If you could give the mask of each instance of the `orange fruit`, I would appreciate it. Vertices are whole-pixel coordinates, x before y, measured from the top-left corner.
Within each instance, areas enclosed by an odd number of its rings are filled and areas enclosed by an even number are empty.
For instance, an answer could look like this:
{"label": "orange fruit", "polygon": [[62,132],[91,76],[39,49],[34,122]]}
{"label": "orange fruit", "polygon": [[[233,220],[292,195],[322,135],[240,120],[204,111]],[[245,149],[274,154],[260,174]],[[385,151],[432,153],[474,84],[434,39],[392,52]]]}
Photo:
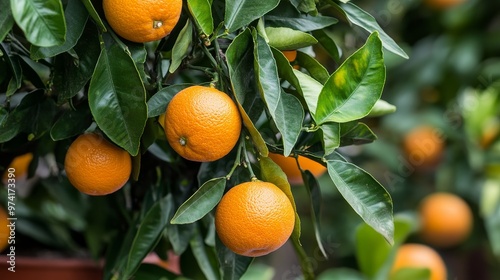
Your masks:
{"label": "orange fruit", "polygon": [[425,5],[426,5],[431,8],[439,10],[443,10],[451,8],[465,2],[465,0],[424,0]]}
{"label": "orange fruit", "polygon": [[67,176],[72,185],[80,191],[89,195],[104,195],[112,193],[123,187],[128,180],[131,173],[132,165],[130,155],[124,150],[107,141],[102,135],[91,133],[87,133],[79,136],[70,146],[67,151],[64,164]]}
{"label": "orange fruit", "polygon": [[[303,182],[301,173],[296,160],[294,157],[285,157],[281,154],[269,153],[269,157],[277,164],[278,164],[286,175],[288,179],[291,184],[299,184]],[[300,166],[303,170],[308,170],[316,177],[320,176],[327,171],[326,167],[315,161],[303,156],[298,156],[298,162]]]}
{"label": "orange fruit", "polygon": [[391,274],[393,274],[398,270],[402,268],[428,268],[430,271],[430,280],[447,280],[447,272],[445,264],[443,260],[439,254],[433,249],[425,245],[409,243],[401,245],[396,254],[394,262],[392,267]]}
{"label": "orange fruit", "polygon": [[173,30],[179,19],[182,8],[182,0],[160,0],[150,1],[128,0],[103,0],[103,8],[106,19],[114,31],[122,37],[133,42],[143,43],[158,40],[168,35]]}
{"label": "orange fruit", "polygon": [[6,248],[8,247],[8,238],[10,234],[9,221],[7,220],[8,216],[7,213],[4,208],[0,205],[0,252],[1,252]]}
{"label": "orange fruit", "polygon": [[442,156],[444,147],[444,141],[440,136],[438,130],[430,126],[423,125],[413,129],[404,137],[403,142],[404,149],[408,159],[413,166],[418,167],[428,167],[437,164]]}
{"label": "orange fruit", "polygon": [[296,61],[295,60],[297,56],[297,51],[295,50],[288,50],[286,51],[282,51],[282,52],[288,60],[290,62]]}
{"label": "orange fruit", "polygon": [[31,153],[28,153],[21,155],[14,158],[13,160],[10,164],[8,168],[4,173],[2,179],[3,182],[7,182],[8,176],[9,176],[9,172],[8,170],[12,168],[12,169],[16,170],[14,171],[15,179],[18,180],[27,177],[28,171],[29,166],[33,158],[33,154]]}
{"label": "orange fruit", "polygon": [[293,230],[295,223],[295,212],[291,202],[284,192],[272,183],[259,181],[252,181],[243,183],[233,187],[224,195],[216,209],[215,216],[215,225],[217,234],[224,245],[235,253],[245,256],[254,257],[262,256],[270,253],[281,247],[289,238]]}
{"label": "orange fruit", "polygon": [[172,99],[167,107],[165,114],[165,121],[164,128],[167,139],[172,148],[180,155],[189,160],[202,162],[218,160],[228,154],[236,144],[239,138],[241,130],[241,118],[237,106],[227,94],[216,89],[202,86],[191,86],[177,93]]}
{"label": "orange fruit", "polygon": [[456,245],[464,241],[470,234],[473,223],[473,218],[471,210],[467,203],[462,198],[450,193],[434,193],[422,199],[419,209],[419,216],[421,220],[421,227],[419,233],[422,239],[431,245],[439,247],[447,247]]}

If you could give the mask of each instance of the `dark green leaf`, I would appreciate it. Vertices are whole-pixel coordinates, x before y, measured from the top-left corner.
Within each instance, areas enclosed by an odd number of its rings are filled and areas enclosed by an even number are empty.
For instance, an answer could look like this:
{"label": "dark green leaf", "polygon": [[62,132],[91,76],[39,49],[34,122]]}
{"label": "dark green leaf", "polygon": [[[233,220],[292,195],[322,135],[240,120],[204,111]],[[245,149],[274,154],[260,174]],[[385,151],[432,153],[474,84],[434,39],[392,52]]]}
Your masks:
{"label": "dark green leaf", "polygon": [[229,74],[231,81],[231,85],[236,98],[239,109],[245,126],[248,130],[255,145],[262,156],[267,156],[268,149],[260,133],[254,125],[259,119],[262,114],[263,108],[265,106],[257,93],[258,91],[254,82],[254,71],[247,71],[254,67],[254,61],[252,41],[252,37],[249,30],[247,29],[235,38],[226,51],[226,56],[228,64]]}
{"label": "dark green leaf", "polygon": [[365,280],[366,278],[359,272],[358,271],[351,268],[332,268],[324,271],[320,274],[318,275],[317,280]]}
{"label": "dark green leaf", "polygon": [[371,111],[370,112],[367,116],[368,117],[377,117],[392,113],[396,111],[396,107],[386,101],[378,99]]}
{"label": "dark green leaf", "polygon": [[206,182],[188,199],[180,206],[171,221],[172,224],[183,224],[192,223],[202,218],[218,204],[223,195],[226,183],[226,177],[215,178]]}
{"label": "dark green leaf", "polygon": [[253,258],[243,256],[236,254],[222,244],[222,243],[218,237],[216,237],[216,249],[219,262],[222,271],[223,277],[222,279],[240,279],[245,273],[252,262]]}
{"label": "dark green leaf", "polygon": [[57,141],[69,138],[78,135],[82,133],[91,125],[92,121],[92,116],[89,108],[87,103],[83,103],[74,110],[70,110],[63,113],[54,124],[51,129],[50,133],[53,140]]}
{"label": "dark green leaf", "polygon": [[220,279],[219,271],[214,261],[212,251],[207,249],[202,238],[201,234],[198,229],[194,235],[190,242],[190,245],[193,252],[195,258],[206,279],[211,280],[216,280]]}
{"label": "dark green leaf", "polygon": [[34,45],[42,47],[47,47],[60,45],[64,43],[66,39],[66,25],[64,17],[64,13],[62,4],[60,0],[10,0],[11,6],[12,14],[17,24],[24,32],[27,40]]}
{"label": "dark green leaf", "polygon": [[312,32],[313,36],[318,40],[320,44],[326,51],[334,61],[338,63],[340,62],[341,54],[341,50],[335,42],[328,34],[325,30],[316,30]]}
{"label": "dark green leaf", "polygon": [[148,110],[148,118],[155,117],[165,113],[168,104],[174,95],[180,91],[192,85],[193,84],[176,84],[164,88],[159,91],[152,96],[147,102]]}
{"label": "dark green leaf", "polygon": [[238,1],[226,1],[225,10],[225,18],[224,22],[227,29],[231,32],[236,31],[236,30],[249,24],[256,19],[261,17],[273,9],[279,4],[279,0],[270,0],[266,1],[254,0],[242,0]]}
{"label": "dark green leaf", "polygon": [[340,145],[343,146],[354,145],[358,145],[370,143],[376,140],[377,138],[376,136],[366,124],[359,122],[351,122],[347,123],[340,124]]}
{"label": "dark green leaf", "polygon": [[365,171],[354,164],[338,160],[327,160],[327,166],[330,177],[339,191],[345,199],[362,219],[384,237],[389,243],[393,244],[394,240],[393,206],[391,197],[384,187]]}
{"label": "dark green leaf", "polygon": [[5,44],[0,44],[0,51],[3,55],[2,57],[4,58],[10,68],[12,75],[10,79],[6,93],[7,98],[13,94],[21,87],[23,76],[22,70],[19,59],[19,56],[14,54],[10,52],[10,49],[7,49]]}
{"label": "dark green leaf", "polygon": [[321,131],[322,131],[323,136],[322,134],[323,146],[325,151],[325,155],[327,155],[331,154],[340,146],[341,142],[340,133],[341,135],[341,127],[339,123],[325,123],[320,126]]}
{"label": "dark green leaf", "polygon": [[52,57],[56,55],[67,51],[73,48],[76,44],[83,32],[88,18],[88,14],[86,10],[84,5],[79,1],[69,1],[65,11],[65,18],[67,26],[67,32],[66,41],[61,45],[50,47],[44,47],[32,46],[31,51],[31,58],[34,60],[42,59],[43,58]]}
{"label": "dark green leaf", "polygon": [[319,83],[324,84],[326,83],[329,77],[329,74],[322,64],[312,57],[300,51],[298,51],[296,60],[299,66],[306,69],[309,73],[311,77],[318,81]]}
{"label": "dark green leaf", "polygon": [[302,174],[310,202],[311,210],[311,218],[314,230],[315,240],[317,245],[323,257],[327,258],[327,254],[324,248],[321,236],[321,215],[320,217],[321,209],[321,203],[322,203],[320,186],[318,182],[312,173],[308,170],[303,170]]}
{"label": "dark green leaf", "polygon": [[106,27],[103,22],[99,15],[99,14],[94,7],[91,0],[81,0],[86,8],[89,14],[92,18],[98,27],[101,32],[105,32],[107,31]]}
{"label": "dark green leaf", "polygon": [[269,40],[269,45],[280,50],[294,50],[316,44],[317,40],[311,35],[307,33],[289,28],[285,27],[268,27],[264,29]]}
{"label": "dark green leaf", "polygon": [[172,280],[179,279],[177,280],[186,279],[181,276],[175,274],[157,265],[145,263],[141,264],[137,271],[134,275],[134,279],[147,280],[157,280],[161,279],[166,280]]}
{"label": "dark green leaf", "polygon": [[214,25],[212,16],[211,1],[207,0],[188,0],[187,2],[189,10],[195,21],[197,26],[203,34],[207,35],[211,35],[213,32]]}
{"label": "dark green leaf", "polygon": [[304,114],[302,107],[299,100],[295,96],[285,93],[280,86],[276,63],[271,50],[269,46],[262,37],[255,33],[254,38],[255,71],[257,76],[258,86],[259,90],[265,101],[269,112],[281,134],[284,147],[284,155],[288,156],[293,148],[301,131]]}
{"label": "dark green leaf", "polygon": [[371,110],[381,95],[385,81],[385,68],[381,43],[377,33],[373,33],[368,39],[365,45],[358,50],[352,55],[333,73],[325,84],[319,96],[315,115],[313,115],[315,121],[319,124],[331,121],[336,122],[346,122],[359,119],[367,115]]}
{"label": "dark green leaf", "polygon": [[291,3],[300,11],[305,13],[309,13],[313,15],[317,15],[316,2],[315,0],[291,0]]}
{"label": "dark green leaf", "polygon": [[90,84],[89,93],[89,102],[91,111],[98,125],[112,141],[126,150],[133,156],[138,154],[141,136],[145,126],[147,118],[146,94],[139,74],[131,57],[118,44],[114,44],[107,48],[103,48],[100,55]]}
{"label": "dark green leaf", "polygon": [[192,238],[196,228],[196,223],[190,224],[169,224],[167,227],[167,232],[169,240],[173,248],[175,254],[179,255],[183,254],[188,247],[189,243]]}
{"label": "dark green leaf", "polygon": [[156,245],[168,223],[168,218],[171,214],[170,213],[173,209],[173,197],[169,194],[154,204],[149,210],[145,216],[141,221],[128,255],[127,266],[126,265],[125,275],[130,276],[135,272],[146,256],[154,247]]}
{"label": "dark green leaf", "polygon": [[192,40],[192,25],[190,20],[187,20],[186,25],[182,29],[179,34],[176,40],[172,50],[172,58],[169,70],[170,73],[174,73],[178,68],[181,64],[183,59],[188,55],[191,46]]}
{"label": "dark green leaf", "polygon": [[266,23],[270,26],[279,27],[286,27],[302,31],[307,32],[315,30],[322,29],[338,22],[335,18],[323,16],[312,16],[300,14],[295,15],[297,16],[291,17],[276,15],[266,15],[265,18]]}
{"label": "dark green leaf", "polygon": [[14,24],[14,20],[10,6],[10,3],[7,1],[1,1],[0,4],[0,42],[2,42],[6,36],[10,31],[12,28]]}
{"label": "dark green leaf", "polygon": [[387,35],[372,16],[354,4],[349,2],[350,3],[340,4],[341,7],[345,12],[350,22],[362,28],[371,33],[375,32],[379,32],[384,48],[393,53],[407,59],[408,55],[403,51],[391,37]]}

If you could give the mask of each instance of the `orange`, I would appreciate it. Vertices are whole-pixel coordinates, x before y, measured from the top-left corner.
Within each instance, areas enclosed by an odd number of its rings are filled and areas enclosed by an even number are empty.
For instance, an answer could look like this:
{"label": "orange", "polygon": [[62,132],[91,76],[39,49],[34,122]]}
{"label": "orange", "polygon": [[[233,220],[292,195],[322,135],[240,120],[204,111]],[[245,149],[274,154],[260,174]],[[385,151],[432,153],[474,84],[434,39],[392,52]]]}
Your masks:
{"label": "orange", "polygon": [[287,51],[282,51],[282,52],[288,60],[290,62],[296,61],[295,60],[297,56],[297,51],[295,50],[289,50]]}
{"label": "orange", "polygon": [[423,125],[413,129],[407,134],[405,136],[403,140],[403,144],[406,155],[411,164],[416,167],[427,167],[436,165],[442,156],[444,147],[444,142],[436,128],[427,125]]}
{"label": "orange", "polygon": [[7,170],[11,169],[15,169],[14,173],[16,181],[17,180],[27,177],[28,171],[29,166],[33,158],[33,154],[31,153],[27,153],[22,155],[15,157],[3,175],[2,180],[3,182],[7,182],[9,171]]}
{"label": "orange", "polygon": [[420,203],[419,214],[421,221],[421,227],[419,233],[423,240],[431,245],[441,247],[447,247],[456,245],[464,241],[470,234],[473,223],[473,218],[471,210],[467,203],[462,198],[450,193],[434,193],[424,198]]}
{"label": "orange", "polygon": [[393,274],[398,270],[402,268],[428,268],[430,271],[430,280],[446,280],[447,272],[445,264],[443,260],[439,254],[433,249],[425,245],[409,243],[401,245],[396,254],[395,260],[392,267],[391,274]]}
{"label": "orange", "polygon": [[424,0],[424,2],[428,7],[439,10],[443,10],[451,8],[465,2],[465,0]]}
{"label": "orange", "polygon": [[[301,173],[296,161],[294,157],[285,157],[280,154],[269,153],[269,157],[277,164],[278,164],[286,175],[288,179],[291,184],[299,184],[303,182]],[[303,156],[299,156],[298,160],[300,167],[304,170],[309,170],[315,177],[319,177],[327,170],[326,167],[315,161]]]}
{"label": "orange", "polygon": [[215,223],[216,231],[220,239],[225,246],[237,254],[245,256],[254,257],[262,256],[270,253],[281,247],[289,238],[293,230],[295,222],[295,211],[289,199],[284,192],[272,183],[259,181],[252,181],[243,183],[233,187],[224,195],[216,209],[215,218]]}
{"label": "orange", "polygon": [[4,208],[0,205],[0,252],[1,252],[6,248],[8,247],[8,238],[10,234],[10,228],[8,227],[9,223],[7,219],[8,217],[7,213]]}
{"label": "orange", "polygon": [[103,0],[103,8],[106,19],[112,28],[117,34],[126,39],[131,41],[140,43],[153,41],[161,39],[169,34],[178,22],[182,8],[182,0],[123,0]]}
{"label": "orange", "polygon": [[167,107],[165,114],[165,121],[164,128],[167,139],[172,148],[180,155],[188,160],[201,162],[214,161],[223,157],[229,153],[236,144],[239,138],[241,130],[241,118],[237,106],[227,94],[216,89],[202,86],[191,86],[177,93],[172,99]]}
{"label": "orange", "polygon": [[67,176],[72,185],[80,191],[89,195],[104,195],[112,193],[123,187],[128,180],[131,173],[131,169],[132,165],[130,155],[124,150],[107,141],[102,135],[91,133],[80,135],[70,146],[67,152],[64,163]]}

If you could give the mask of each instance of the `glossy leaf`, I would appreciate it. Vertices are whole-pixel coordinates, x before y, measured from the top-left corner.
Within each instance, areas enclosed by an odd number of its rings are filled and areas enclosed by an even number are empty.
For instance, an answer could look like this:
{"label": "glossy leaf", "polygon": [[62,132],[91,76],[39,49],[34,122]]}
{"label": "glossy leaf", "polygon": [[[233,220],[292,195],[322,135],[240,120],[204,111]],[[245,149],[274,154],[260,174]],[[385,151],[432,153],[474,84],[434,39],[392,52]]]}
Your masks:
{"label": "glossy leaf", "polygon": [[240,279],[245,273],[252,262],[253,258],[240,255],[233,252],[225,246],[222,243],[218,237],[216,237],[216,249],[219,262],[222,271],[223,277],[222,279]]}
{"label": "glossy leaf", "polygon": [[314,58],[303,52],[299,51],[298,50],[296,60],[299,66],[307,70],[311,77],[318,81],[319,83],[324,84],[325,84],[329,77],[330,76],[326,68],[318,61]]}
{"label": "glossy leaf", "polygon": [[266,1],[254,0],[241,0],[239,1],[226,1],[225,10],[224,22],[227,29],[231,32],[248,25],[253,21],[261,17],[273,9],[279,4],[279,0],[270,0]]}
{"label": "glossy leaf", "polygon": [[286,175],[278,165],[274,161],[267,157],[262,157],[259,162],[260,164],[262,180],[267,182],[271,182],[281,189],[287,196],[289,198],[296,213],[295,220],[295,226],[291,238],[296,241],[300,244],[299,238],[301,230],[300,219],[297,213],[295,202],[293,195],[291,191],[291,188]]}
{"label": "glossy leaf", "polygon": [[320,44],[326,51],[335,62],[339,63],[342,53],[342,51],[335,42],[328,34],[326,30],[316,30],[312,32],[313,36],[317,39]]}
{"label": "glossy leaf", "polygon": [[325,151],[325,155],[327,155],[331,154],[340,146],[341,142],[340,133],[341,135],[341,127],[339,123],[325,123],[320,126],[322,133],[323,147]]}
{"label": "glossy leaf", "polygon": [[146,256],[154,247],[157,243],[168,223],[168,218],[172,210],[173,212],[173,197],[169,194],[158,201],[150,208],[147,213],[141,221],[131,247],[129,251],[125,274],[129,276],[135,272],[142,262],[142,261]]}
{"label": "glossy leaf", "polygon": [[12,14],[17,24],[23,31],[28,41],[34,45],[42,47],[47,47],[60,45],[64,43],[66,39],[66,26],[63,8],[62,4],[60,0],[10,0],[12,12]]}
{"label": "glossy leaf", "polygon": [[314,116],[314,112],[317,110],[318,100],[323,87],[323,85],[319,82],[310,76],[300,71],[294,69],[293,72],[297,79],[298,79],[301,91],[306,103],[310,113]]}
{"label": "glossy leaf", "polygon": [[147,102],[148,110],[148,118],[155,117],[165,113],[168,104],[175,94],[184,89],[192,85],[190,84],[176,84],[164,88],[159,91],[152,96]]}
{"label": "glossy leaf", "polygon": [[352,3],[347,3],[343,4],[340,4],[340,6],[345,12],[349,21],[371,33],[378,32],[382,41],[383,47],[389,51],[404,58],[408,59],[409,57],[397,44],[389,35],[387,35],[377,22],[374,17],[354,4]]}
{"label": "glossy leaf", "polygon": [[[258,121],[261,115],[258,111],[262,112],[264,105],[257,92],[256,86],[253,82],[254,75],[254,71],[247,71],[254,67],[254,61],[252,37],[249,30],[247,29],[235,38],[226,51],[226,56],[228,64],[229,74],[231,81],[231,85],[236,98],[238,107],[242,116],[243,123],[248,130],[253,141],[261,156],[268,156],[268,148],[260,133],[253,124]],[[258,112],[253,115],[252,112]]]}
{"label": "glossy leaf", "polygon": [[320,217],[321,210],[321,206],[322,200],[320,187],[318,182],[312,173],[308,170],[303,170],[302,175],[304,179],[304,183],[308,194],[310,206],[311,214],[311,219],[313,226],[315,238],[316,243],[323,257],[327,258],[327,254],[324,248],[321,236],[321,215]]}
{"label": "glossy leaf", "polygon": [[168,238],[173,249],[175,254],[179,255],[183,254],[188,247],[191,240],[196,229],[196,222],[191,224],[169,224],[167,227],[167,232]]}
{"label": "glossy leaf", "polygon": [[314,16],[306,15],[299,13],[295,10],[284,14],[282,10],[277,10],[276,13],[271,13],[265,16],[265,21],[268,26],[279,27],[287,27],[292,29],[299,30],[304,32],[308,32],[325,28],[338,22],[336,18],[318,15],[319,16]]}
{"label": "glossy leaf", "polygon": [[69,1],[64,14],[67,27],[67,35],[64,44],[56,46],[50,47],[44,47],[32,46],[30,53],[33,60],[36,60],[44,58],[52,57],[56,55],[67,51],[73,48],[76,44],[83,32],[88,18],[88,14],[86,10],[84,5],[79,1]]}
{"label": "glossy leaf", "polygon": [[188,55],[192,42],[192,25],[190,20],[187,20],[186,25],[182,29],[179,34],[175,42],[174,46],[172,50],[172,58],[169,70],[170,73],[174,73],[178,68],[181,64],[183,59]]}
{"label": "glossy leaf", "polygon": [[382,100],[378,99],[371,111],[370,112],[367,116],[368,117],[377,117],[386,115],[392,113],[396,111],[396,106],[393,105],[384,100]]}
{"label": "glossy leaf", "polygon": [[314,119],[319,124],[331,121],[336,122],[346,122],[359,119],[367,115],[381,96],[385,81],[385,68],[381,43],[378,37],[377,33],[373,33],[368,39],[365,45],[359,49],[352,55],[333,73],[325,84],[320,94]]}
{"label": "glossy leaf", "polygon": [[190,242],[190,246],[193,252],[193,254],[199,266],[207,280],[216,280],[221,279],[219,274],[219,270],[215,267],[211,260],[213,256],[212,255],[212,251],[207,249],[201,234],[198,229],[194,235]]}
{"label": "glossy leaf", "polygon": [[12,11],[11,10],[9,1],[1,1],[0,4],[0,42],[2,42],[12,28],[14,24],[14,19],[12,15]]}
{"label": "glossy leaf", "polygon": [[99,14],[94,7],[91,0],[81,0],[84,5],[86,8],[89,14],[99,28],[99,29],[101,32],[105,32],[108,30],[107,29],[99,15]]}
{"label": "glossy leaf", "polygon": [[134,62],[130,56],[116,44],[112,44],[109,48],[103,48],[100,55],[90,83],[89,94],[89,102],[92,113],[98,125],[112,141],[126,150],[134,157],[139,151],[140,139],[146,123],[147,117],[147,108],[145,98],[145,90]]}
{"label": "glossy leaf", "polygon": [[53,140],[57,141],[69,138],[78,135],[82,133],[91,125],[92,121],[92,116],[88,105],[84,103],[78,107],[74,110],[70,110],[63,113],[54,124],[51,129],[50,134]]}
{"label": "glossy leaf", "polygon": [[381,184],[375,180],[372,176],[362,169],[354,164],[339,160],[327,160],[327,166],[329,175],[338,190],[355,211],[364,221],[378,232],[392,245],[394,240],[393,206],[391,197]]}
{"label": "glossy leaf", "polygon": [[189,198],[179,207],[171,221],[172,224],[185,224],[192,223],[202,218],[218,204],[223,195],[226,184],[226,177],[215,178],[206,182]]}
{"label": "glossy leaf", "polygon": [[212,16],[211,1],[207,0],[187,0],[188,8],[195,21],[197,27],[198,26],[202,33],[206,35],[210,35],[213,33],[214,25]]}
{"label": "glossy leaf", "polygon": [[378,138],[367,125],[363,123],[359,122],[351,122],[347,123],[340,124],[340,146],[357,145],[366,144],[374,141]]}
{"label": "glossy leaf", "polygon": [[254,34],[254,45],[255,69],[259,90],[265,101],[267,108],[277,127],[281,134],[284,147],[284,155],[288,156],[293,148],[297,140],[302,127],[302,121],[304,117],[304,113],[300,102],[295,96],[285,93],[280,87],[276,63],[269,46],[261,36]]}
{"label": "glossy leaf", "polygon": [[285,27],[268,27],[264,29],[269,40],[269,45],[280,50],[293,50],[313,45],[317,43],[317,40],[311,35],[307,33],[289,28]]}

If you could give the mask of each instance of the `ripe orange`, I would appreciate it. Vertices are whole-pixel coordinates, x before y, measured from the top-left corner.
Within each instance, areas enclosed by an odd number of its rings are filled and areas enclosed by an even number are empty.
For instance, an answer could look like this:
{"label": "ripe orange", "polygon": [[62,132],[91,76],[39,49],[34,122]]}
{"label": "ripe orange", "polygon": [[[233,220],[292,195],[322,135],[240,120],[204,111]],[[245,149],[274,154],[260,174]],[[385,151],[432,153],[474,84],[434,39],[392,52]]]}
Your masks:
{"label": "ripe orange", "polygon": [[0,205],[0,252],[2,252],[8,245],[8,239],[10,232],[10,231],[9,227],[7,227],[9,223],[7,219],[9,217],[8,216],[4,208]]}
{"label": "ripe orange", "polygon": [[431,245],[441,247],[447,247],[456,245],[465,240],[470,234],[473,222],[473,218],[471,210],[467,203],[461,198],[453,194],[447,193],[434,193],[424,198],[421,202],[419,210],[419,214],[421,221],[421,227],[419,233],[423,240]]}
{"label": "ripe orange", "polygon": [[147,1],[129,0],[103,0],[103,8],[106,19],[116,33],[127,40],[140,43],[158,40],[168,35],[173,30],[179,19],[182,8],[182,0],[151,0]]}
{"label": "ripe orange", "polygon": [[245,256],[254,257],[266,255],[280,248],[289,238],[293,230],[295,222],[295,211],[289,199],[284,192],[272,183],[259,181],[252,181],[243,183],[233,187],[224,195],[216,209],[215,218],[215,226],[218,235],[223,244],[235,253]]}
{"label": "ripe orange", "polygon": [[8,169],[12,168],[16,170],[14,172],[16,180],[23,179],[21,178],[26,178],[28,173],[28,168],[33,158],[33,154],[31,153],[27,153],[22,155],[21,155],[14,158],[12,162],[10,164],[8,168],[4,173],[2,179],[3,182],[7,182],[8,176]]}
{"label": "ripe orange", "polygon": [[391,274],[393,274],[398,270],[402,268],[427,268],[430,270],[431,274],[430,280],[447,280],[447,272],[445,264],[443,260],[437,252],[433,249],[425,245],[408,243],[401,245],[397,252],[394,263],[392,267]]}
{"label": "ripe orange", "polygon": [[239,138],[241,130],[241,118],[237,106],[227,94],[216,89],[202,86],[191,86],[177,93],[172,99],[167,107],[165,114],[165,121],[164,128],[167,139],[173,149],[180,155],[189,160],[202,162],[218,160],[228,154],[236,144]]}
{"label": "ripe orange", "polygon": [[424,0],[424,2],[428,7],[439,10],[443,10],[451,8],[465,2],[465,0]]}
{"label": "ripe orange", "polygon": [[67,176],[72,185],[80,191],[89,195],[104,195],[112,193],[123,187],[128,180],[131,173],[132,165],[130,155],[124,150],[107,141],[103,136],[98,134],[88,133],[80,136],[71,144],[67,152],[64,163]]}
{"label": "ripe orange", "polygon": [[[288,179],[291,184],[299,184],[303,182],[301,173],[294,157],[285,157],[280,154],[269,153],[269,157],[277,164],[278,164],[286,175]],[[298,160],[300,167],[304,170],[308,170],[316,177],[321,176],[327,170],[326,167],[317,162],[305,157],[299,155]]]}
{"label": "ripe orange", "polygon": [[282,51],[282,52],[288,60],[290,62],[296,61],[295,60],[297,56],[297,51],[295,50],[288,50],[286,51]]}
{"label": "ripe orange", "polygon": [[418,167],[428,167],[437,164],[442,156],[444,147],[444,142],[440,135],[438,130],[430,126],[423,125],[413,129],[404,137],[403,142],[404,149],[408,159],[413,166]]}

